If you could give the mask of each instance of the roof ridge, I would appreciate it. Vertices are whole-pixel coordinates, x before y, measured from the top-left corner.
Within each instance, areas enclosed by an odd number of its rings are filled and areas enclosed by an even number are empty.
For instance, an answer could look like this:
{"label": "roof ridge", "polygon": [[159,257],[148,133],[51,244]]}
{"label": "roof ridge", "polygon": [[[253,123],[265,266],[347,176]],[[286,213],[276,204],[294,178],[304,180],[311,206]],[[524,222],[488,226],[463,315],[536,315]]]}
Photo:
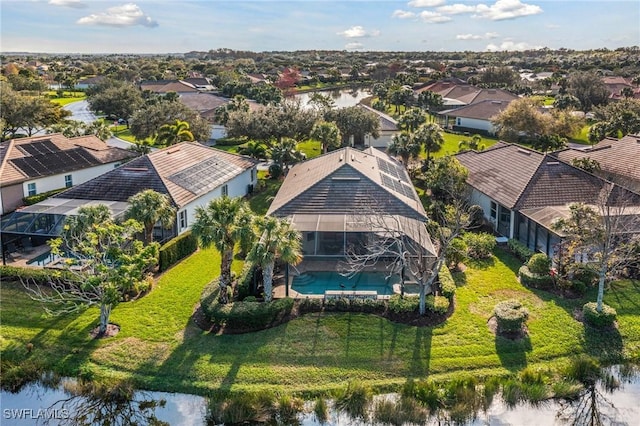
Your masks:
{"label": "roof ridge", "polygon": [[[548,154],[544,154],[540,159],[538,164],[533,173],[527,178],[527,183],[517,196],[514,204],[513,205],[514,208],[519,205],[524,195],[528,190],[531,187],[533,179],[537,174],[541,168],[545,161],[544,161]],[[533,152],[537,152],[538,151],[530,150]],[[555,157],[553,161],[556,161]]]}

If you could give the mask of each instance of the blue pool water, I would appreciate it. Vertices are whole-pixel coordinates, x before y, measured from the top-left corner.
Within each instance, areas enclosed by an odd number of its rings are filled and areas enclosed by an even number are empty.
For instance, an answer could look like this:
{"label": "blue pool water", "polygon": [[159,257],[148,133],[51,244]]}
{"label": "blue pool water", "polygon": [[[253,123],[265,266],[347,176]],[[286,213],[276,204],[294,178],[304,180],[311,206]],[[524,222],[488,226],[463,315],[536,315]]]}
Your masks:
{"label": "blue pool water", "polygon": [[28,261],[27,264],[30,265],[44,266],[60,258],[60,256],[55,255],[50,251],[48,251]]}
{"label": "blue pool water", "polygon": [[379,296],[384,295],[393,295],[393,285],[399,282],[399,277],[394,275],[388,279],[386,273],[380,272],[363,272],[356,275],[350,279],[341,275],[336,272],[317,272],[306,272],[298,276],[294,277],[291,288],[298,293],[312,295],[322,295],[326,290],[369,291],[376,291]]}

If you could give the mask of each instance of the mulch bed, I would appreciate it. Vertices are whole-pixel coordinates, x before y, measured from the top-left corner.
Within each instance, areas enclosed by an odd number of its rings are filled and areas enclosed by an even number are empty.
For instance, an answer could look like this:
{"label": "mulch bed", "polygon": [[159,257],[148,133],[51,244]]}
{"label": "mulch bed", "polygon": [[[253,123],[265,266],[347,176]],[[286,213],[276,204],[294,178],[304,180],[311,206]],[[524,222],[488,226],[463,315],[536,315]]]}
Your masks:
{"label": "mulch bed", "polygon": [[90,331],[90,335],[92,339],[96,339],[112,337],[116,336],[119,332],[120,330],[120,326],[113,324],[109,323],[105,332],[106,333],[100,334],[99,331],[100,326],[96,327]]}

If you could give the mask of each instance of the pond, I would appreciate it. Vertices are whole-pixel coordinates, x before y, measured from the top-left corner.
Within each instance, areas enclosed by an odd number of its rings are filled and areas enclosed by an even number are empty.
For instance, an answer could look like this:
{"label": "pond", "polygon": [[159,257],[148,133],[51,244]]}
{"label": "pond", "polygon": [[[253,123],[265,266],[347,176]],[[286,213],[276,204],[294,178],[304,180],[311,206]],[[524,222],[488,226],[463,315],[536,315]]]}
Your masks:
{"label": "pond", "polygon": [[[110,416],[111,424],[129,424],[134,420],[141,424],[152,424],[151,419],[173,425],[206,425],[208,401],[205,397],[177,393],[134,391],[130,393],[110,390],[97,390],[89,385],[91,392],[87,392],[74,379],[64,379],[53,384],[32,383],[22,387],[18,393],[1,392],[2,416],[0,421],[2,425],[79,424],[71,419],[82,416],[86,419],[94,419],[97,412]],[[549,400],[536,404],[527,403],[507,404],[503,398],[495,397],[486,410],[467,414],[466,426],[495,425],[538,425],[591,424],[598,419],[605,425],[637,425],[640,418],[640,377],[635,370],[613,367],[606,370],[618,380],[619,386],[611,388],[602,383],[585,389],[576,400],[569,402],[562,400]],[[304,425],[377,425],[374,420],[367,421],[355,420],[343,411],[336,410],[332,402],[328,400],[328,419],[321,424],[313,413],[314,401],[307,401],[304,412],[299,414],[296,421],[286,423]],[[429,416],[423,425],[449,424],[448,417],[445,412],[437,418]],[[398,402],[398,394],[386,394],[374,397],[373,407],[384,401]],[[370,418],[374,418],[373,408],[369,407]]]}
{"label": "pond", "polygon": [[360,88],[357,89],[344,89],[324,91],[310,92],[302,93],[294,95],[294,99],[300,100],[302,108],[311,108],[311,105],[308,103],[314,93],[318,93],[331,96],[336,108],[343,108],[357,105],[361,100],[372,95],[367,90]]}

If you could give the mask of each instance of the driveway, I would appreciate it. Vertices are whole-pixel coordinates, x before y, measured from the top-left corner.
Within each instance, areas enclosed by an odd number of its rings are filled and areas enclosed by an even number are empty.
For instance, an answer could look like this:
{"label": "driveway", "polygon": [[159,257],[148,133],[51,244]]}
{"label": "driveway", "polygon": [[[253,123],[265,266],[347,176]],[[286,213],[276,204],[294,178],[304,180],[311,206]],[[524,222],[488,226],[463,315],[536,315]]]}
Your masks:
{"label": "driveway", "polygon": [[[89,109],[88,101],[84,100],[67,104],[63,108],[71,112],[71,116],[70,119],[87,123],[91,123],[97,119],[96,115]],[[134,147],[136,145],[114,136],[106,141],[107,145],[118,148],[127,149]]]}

